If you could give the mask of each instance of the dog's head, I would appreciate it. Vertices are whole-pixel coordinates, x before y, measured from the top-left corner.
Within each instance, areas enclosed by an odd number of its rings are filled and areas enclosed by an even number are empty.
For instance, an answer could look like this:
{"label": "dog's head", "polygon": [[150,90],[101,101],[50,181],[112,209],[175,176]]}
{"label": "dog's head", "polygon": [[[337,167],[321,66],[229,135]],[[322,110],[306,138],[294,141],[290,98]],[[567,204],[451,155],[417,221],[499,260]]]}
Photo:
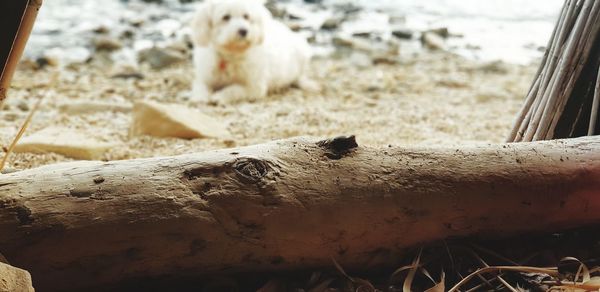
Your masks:
{"label": "dog's head", "polygon": [[195,45],[205,47],[210,45],[214,46],[217,50],[229,53],[242,53],[252,46],[262,43],[263,39],[264,23],[271,15],[269,11],[265,8],[262,0],[206,0],[200,6],[192,24],[193,38]]}

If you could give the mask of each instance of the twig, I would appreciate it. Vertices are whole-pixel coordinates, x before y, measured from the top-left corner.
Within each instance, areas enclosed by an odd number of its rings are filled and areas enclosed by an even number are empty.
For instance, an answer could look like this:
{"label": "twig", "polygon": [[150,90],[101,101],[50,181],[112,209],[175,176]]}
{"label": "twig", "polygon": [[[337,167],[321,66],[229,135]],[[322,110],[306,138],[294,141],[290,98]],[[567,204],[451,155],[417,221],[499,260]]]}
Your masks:
{"label": "twig", "polygon": [[16,145],[28,127],[35,113],[39,107],[44,98],[48,93],[47,91],[46,94],[41,95],[28,115],[25,121],[20,128],[17,134],[11,143],[1,161],[0,162],[0,172],[2,171],[7,161],[9,156],[14,149]]}
{"label": "twig", "polygon": [[595,128],[597,121],[597,117],[599,109],[600,103],[600,65],[599,67],[598,74],[595,88],[595,92],[591,111],[591,115],[590,122],[588,130],[588,136],[591,136],[595,134]]}
{"label": "twig", "polygon": [[38,109],[42,102],[51,92],[57,83],[58,82],[59,74],[55,72],[51,76],[49,82],[45,85],[48,89],[41,95],[28,115],[26,119],[8,148],[4,156],[0,162],[0,172],[2,171],[7,161],[9,156],[18,142],[19,141],[29,125],[35,113]]}
{"label": "twig", "polygon": [[458,291],[458,289],[474,277],[480,274],[495,271],[499,272],[504,271],[524,272],[537,273],[542,273],[547,274],[551,276],[558,276],[559,274],[556,268],[548,268],[528,267],[524,266],[520,267],[508,266],[496,266],[490,267],[482,268],[472,273],[466,277],[449,290],[447,292],[453,292]]}
{"label": "twig", "polygon": [[[507,282],[499,275],[498,275],[494,277],[499,280],[506,288],[513,292],[519,292]],[[471,250],[470,251],[473,255],[485,268],[489,268],[490,267],[478,254]]]}

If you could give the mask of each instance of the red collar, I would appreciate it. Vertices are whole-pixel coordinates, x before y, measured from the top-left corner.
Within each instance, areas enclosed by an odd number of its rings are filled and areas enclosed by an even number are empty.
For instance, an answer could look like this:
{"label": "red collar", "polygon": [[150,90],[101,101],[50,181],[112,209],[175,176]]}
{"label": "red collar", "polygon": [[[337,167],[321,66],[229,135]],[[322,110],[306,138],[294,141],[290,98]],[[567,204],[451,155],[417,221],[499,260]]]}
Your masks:
{"label": "red collar", "polygon": [[220,71],[225,71],[227,67],[227,61],[223,59],[220,59],[219,63],[219,67],[218,67]]}

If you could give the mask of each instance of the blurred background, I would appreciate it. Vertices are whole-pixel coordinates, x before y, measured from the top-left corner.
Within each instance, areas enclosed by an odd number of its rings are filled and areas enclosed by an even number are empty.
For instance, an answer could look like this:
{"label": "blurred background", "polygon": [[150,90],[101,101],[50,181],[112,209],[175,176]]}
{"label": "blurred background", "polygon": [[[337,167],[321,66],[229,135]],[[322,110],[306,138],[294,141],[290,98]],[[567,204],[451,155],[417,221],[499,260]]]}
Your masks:
{"label": "blurred background", "polygon": [[[428,40],[430,46],[439,46],[469,58],[480,60],[501,60],[525,65],[541,55],[554,25],[563,0],[534,0],[530,1],[508,0],[361,0],[355,1],[333,0],[292,0],[287,1],[269,1],[268,5],[274,15],[288,23],[294,29],[303,32],[318,49],[320,55],[331,54],[334,49],[352,45],[348,39],[353,36],[368,41],[373,50],[393,50],[398,42],[403,43],[401,53],[411,53],[418,48],[419,40],[424,32],[434,30],[444,41]],[[47,56],[76,62],[90,57],[95,48],[89,41],[99,34],[110,36],[116,46],[118,42],[123,47],[114,57],[118,59],[133,61],[136,53],[143,49],[154,46],[167,46],[177,43],[189,42],[187,26],[197,3],[190,0],[106,0],[101,2],[73,0],[54,0],[45,2],[40,14],[26,56],[34,57]],[[100,45],[111,46],[106,43]]]}
{"label": "blurred background", "polygon": [[[308,39],[316,53],[309,73],[324,89],[320,93],[309,93],[295,88],[275,93],[264,99],[233,104],[209,104],[193,100],[190,95],[193,72],[189,23],[199,2],[184,0],[47,0],[42,7],[22,61],[13,81],[9,97],[0,113],[0,145],[9,145],[34,104],[42,94],[49,93],[21,142],[47,147],[41,154],[19,149],[9,161],[12,168],[19,169],[75,159],[68,151],[76,139],[87,152],[90,145],[102,145],[94,159],[112,160],[169,155],[248,145],[299,136],[328,137],[355,134],[359,144],[379,147],[391,145],[446,145],[503,142],[508,135],[537,69],[563,1],[559,0],[362,0],[358,1],[324,0],[268,1],[267,6],[277,18]],[[205,114],[225,130],[216,137],[200,139],[185,139],[132,135],[130,131],[135,119],[135,106],[138,100],[180,105]]]}

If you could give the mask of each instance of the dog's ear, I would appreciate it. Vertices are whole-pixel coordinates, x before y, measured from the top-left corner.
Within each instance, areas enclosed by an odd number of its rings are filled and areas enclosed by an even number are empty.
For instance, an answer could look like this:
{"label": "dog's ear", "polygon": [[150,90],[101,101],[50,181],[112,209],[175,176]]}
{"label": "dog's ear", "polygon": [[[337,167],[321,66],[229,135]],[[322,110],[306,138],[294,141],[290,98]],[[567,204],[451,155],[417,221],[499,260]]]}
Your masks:
{"label": "dog's ear", "polygon": [[[258,33],[257,36],[257,42],[258,44],[262,44],[264,40],[264,34],[265,26],[269,25],[268,23],[273,17],[271,13],[266,7],[262,6],[260,7],[259,16],[259,20],[261,28]],[[256,1],[262,2],[262,0],[253,0]]]}
{"label": "dog's ear", "polygon": [[210,42],[212,27],[213,26],[211,18],[212,10],[213,5],[211,0],[206,0],[202,3],[201,3],[191,24],[192,26],[192,39],[195,45],[202,46],[207,46]]}

